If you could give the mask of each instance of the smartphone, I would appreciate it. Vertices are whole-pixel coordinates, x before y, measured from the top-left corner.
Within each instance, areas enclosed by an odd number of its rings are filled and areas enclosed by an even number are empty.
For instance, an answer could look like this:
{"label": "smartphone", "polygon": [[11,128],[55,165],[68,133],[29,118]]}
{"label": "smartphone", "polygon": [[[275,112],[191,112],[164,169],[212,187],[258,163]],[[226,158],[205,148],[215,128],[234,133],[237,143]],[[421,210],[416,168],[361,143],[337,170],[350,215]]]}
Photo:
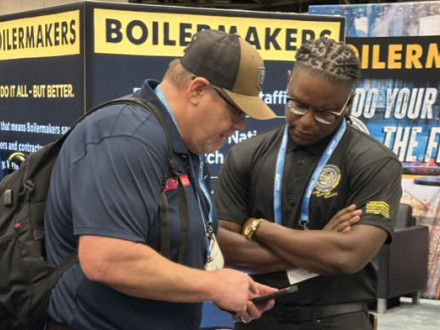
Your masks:
{"label": "smartphone", "polygon": [[257,303],[265,301],[271,299],[283,297],[288,295],[297,291],[298,289],[297,285],[294,285],[287,287],[279,290],[279,291],[269,294],[253,298],[253,299],[250,300],[254,303]]}

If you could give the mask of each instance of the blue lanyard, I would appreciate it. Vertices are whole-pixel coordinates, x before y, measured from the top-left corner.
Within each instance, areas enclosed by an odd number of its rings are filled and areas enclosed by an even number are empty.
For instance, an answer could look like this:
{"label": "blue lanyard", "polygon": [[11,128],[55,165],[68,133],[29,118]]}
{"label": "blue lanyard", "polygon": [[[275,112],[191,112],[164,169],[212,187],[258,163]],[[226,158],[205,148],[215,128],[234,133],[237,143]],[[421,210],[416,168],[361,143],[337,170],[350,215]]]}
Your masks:
{"label": "blue lanyard", "polygon": [[180,135],[181,135],[181,133],[179,127],[172,111],[164,95],[159,86],[160,85],[157,85],[154,90],[154,91],[156,95],[164,106],[170,115]]}
{"label": "blue lanyard", "polygon": [[210,240],[212,236],[213,232],[213,212],[212,201],[203,178],[203,172],[204,162],[201,156],[199,156],[200,163],[199,166],[198,176],[195,175],[194,168],[194,164],[192,160],[191,155],[189,158],[192,174],[194,178],[197,178],[200,188],[204,196],[208,202],[209,211],[208,214],[208,221],[206,221],[205,215],[203,209],[200,197],[196,188],[195,192],[197,199],[201,216],[203,222],[205,234],[205,242],[207,250],[208,262],[212,254],[211,253]]}
{"label": "blue lanyard", "polygon": [[[209,210],[208,221],[206,221],[200,197],[196,188],[195,193],[197,198],[199,209],[200,214],[202,219],[205,236],[205,243],[207,250],[208,260],[211,256],[210,239],[213,232],[213,209],[211,197],[206,186],[205,182],[203,178],[203,172],[204,162],[201,156],[199,156],[200,163],[199,168],[199,174],[197,177],[195,174],[194,167],[194,163],[192,159],[191,155],[188,156],[189,160],[193,178],[197,178],[200,188],[205,197],[208,202]],[[173,113],[168,103],[159,86],[157,86],[154,90],[155,93],[169,113],[176,127],[180,134],[181,134]]]}
{"label": "blue lanyard", "polygon": [[213,222],[213,205],[210,193],[209,192],[204,179],[204,167],[205,163],[204,160],[204,156],[199,155],[199,160],[200,158],[199,174],[198,179],[200,187],[208,203],[209,207],[208,221],[208,225],[212,226]]}
{"label": "blue lanyard", "polygon": [[[316,167],[310,179],[302,201],[300,221],[301,220],[305,227],[309,220],[309,206],[312,193],[318,179],[324,167],[327,163],[333,152],[338,145],[346,129],[346,120],[344,118],[338,130],[327,146]],[[274,186],[274,213],[275,221],[278,225],[282,223],[281,201],[282,181],[284,166],[287,145],[288,129],[286,125],[280,147],[277,158],[276,167]]]}
{"label": "blue lanyard", "polygon": [[281,143],[278,154],[277,158],[275,175],[274,188],[274,209],[275,223],[281,224],[282,220],[281,205],[282,180],[285,160],[285,156],[287,147],[288,126],[286,125]]}

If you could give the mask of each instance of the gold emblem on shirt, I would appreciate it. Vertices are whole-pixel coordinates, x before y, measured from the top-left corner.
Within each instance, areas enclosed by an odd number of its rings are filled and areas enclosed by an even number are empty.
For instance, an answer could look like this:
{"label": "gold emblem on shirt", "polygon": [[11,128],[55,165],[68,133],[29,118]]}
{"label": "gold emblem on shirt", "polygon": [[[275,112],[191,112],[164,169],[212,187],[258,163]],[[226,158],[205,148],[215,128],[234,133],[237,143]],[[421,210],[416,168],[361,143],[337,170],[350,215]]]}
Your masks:
{"label": "gold emblem on shirt", "polygon": [[388,203],[384,201],[370,201],[366,204],[365,213],[365,214],[369,214],[367,213],[381,215],[385,218],[389,219],[390,217],[390,207]]}
{"label": "gold emblem on shirt", "polygon": [[321,173],[315,185],[315,189],[313,193],[316,197],[321,197],[328,198],[333,197],[338,195],[338,193],[333,191],[338,185],[340,181],[341,176],[341,172],[339,168],[335,165],[328,164],[324,168]]}

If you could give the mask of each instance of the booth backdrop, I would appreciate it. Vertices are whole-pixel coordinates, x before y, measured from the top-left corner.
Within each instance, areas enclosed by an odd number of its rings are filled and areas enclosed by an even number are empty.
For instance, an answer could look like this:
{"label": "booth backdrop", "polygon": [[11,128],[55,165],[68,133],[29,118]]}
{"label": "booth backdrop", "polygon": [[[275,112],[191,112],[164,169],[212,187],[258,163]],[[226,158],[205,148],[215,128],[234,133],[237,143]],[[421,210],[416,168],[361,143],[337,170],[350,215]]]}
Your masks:
{"label": "booth backdrop", "polygon": [[[402,202],[412,205],[418,223],[430,226],[429,276],[426,291],[422,294],[426,298],[440,299],[440,187],[415,184],[413,179],[428,175],[440,175],[440,101],[439,97],[440,75],[440,1],[420,1],[388,4],[310,6],[309,10],[311,14],[343,15],[346,19],[346,40],[359,52],[363,70],[362,77],[356,88],[357,96],[350,113],[368,128],[371,135],[394,151],[402,163],[404,172]],[[408,242],[408,244],[417,244],[417,242]]]}
{"label": "booth backdrop", "polygon": [[246,130],[232,135],[225,147],[214,153],[205,155],[214,179],[230,147],[236,143],[282,123],[284,119],[285,84],[296,50],[304,40],[326,35],[340,41],[344,36],[344,21],[343,17],[247,11],[204,9],[179,7],[107,3],[86,1],[85,2],[0,17],[0,156],[3,170],[9,165],[6,160],[13,151],[32,152],[63,134],[80,114],[101,102],[130,93],[141,85],[145,78],[161,79],[170,60],[183,55],[183,50],[197,31],[208,28],[219,29],[239,34],[259,50],[266,63],[266,77],[261,97],[279,114],[279,118],[264,122],[248,120]]}

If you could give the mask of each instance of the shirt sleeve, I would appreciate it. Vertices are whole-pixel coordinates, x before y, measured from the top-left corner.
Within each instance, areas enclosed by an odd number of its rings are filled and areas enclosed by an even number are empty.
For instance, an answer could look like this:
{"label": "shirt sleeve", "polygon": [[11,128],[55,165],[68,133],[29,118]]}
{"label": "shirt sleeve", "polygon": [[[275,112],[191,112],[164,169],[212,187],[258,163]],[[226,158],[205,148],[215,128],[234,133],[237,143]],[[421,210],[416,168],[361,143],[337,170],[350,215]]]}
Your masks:
{"label": "shirt sleeve", "polygon": [[217,181],[215,186],[214,197],[215,206],[218,219],[231,221],[242,225],[249,217],[248,199],[249,189],[249,179],[248,175],[249,171],[246,163],[242,161],[240,162],[239,152],[236,148],[232,148],[227,157],[225,162],[222,167]]}
{"label": "shirt sleeve", "polygon": [[401,164],[395,158],[387,157],[382,159],[374,161],[373,163],[365,163],[355,171],[351,180],[350,196],[347,205],[352,204],[356,204],[358,208],[362,208],[363,213],[360,224],[369,224],[381,227],[392,235],[396,216],[402,193],[401,182],[401,173],[402,175]]}
{"label": "shirt sleeve", "polygon": [[121,136],[104,138],[97,143],[88,143],[86,154],[71,165],[71,192],[74,233],[78,235],[93,235],[113,237],[140,242],[145,242],[149,232],[158,213],[159,198],[163,177],[163,173],[166,162],[166,145],[161,150],[161,143],[149,143],[134,137]]}

